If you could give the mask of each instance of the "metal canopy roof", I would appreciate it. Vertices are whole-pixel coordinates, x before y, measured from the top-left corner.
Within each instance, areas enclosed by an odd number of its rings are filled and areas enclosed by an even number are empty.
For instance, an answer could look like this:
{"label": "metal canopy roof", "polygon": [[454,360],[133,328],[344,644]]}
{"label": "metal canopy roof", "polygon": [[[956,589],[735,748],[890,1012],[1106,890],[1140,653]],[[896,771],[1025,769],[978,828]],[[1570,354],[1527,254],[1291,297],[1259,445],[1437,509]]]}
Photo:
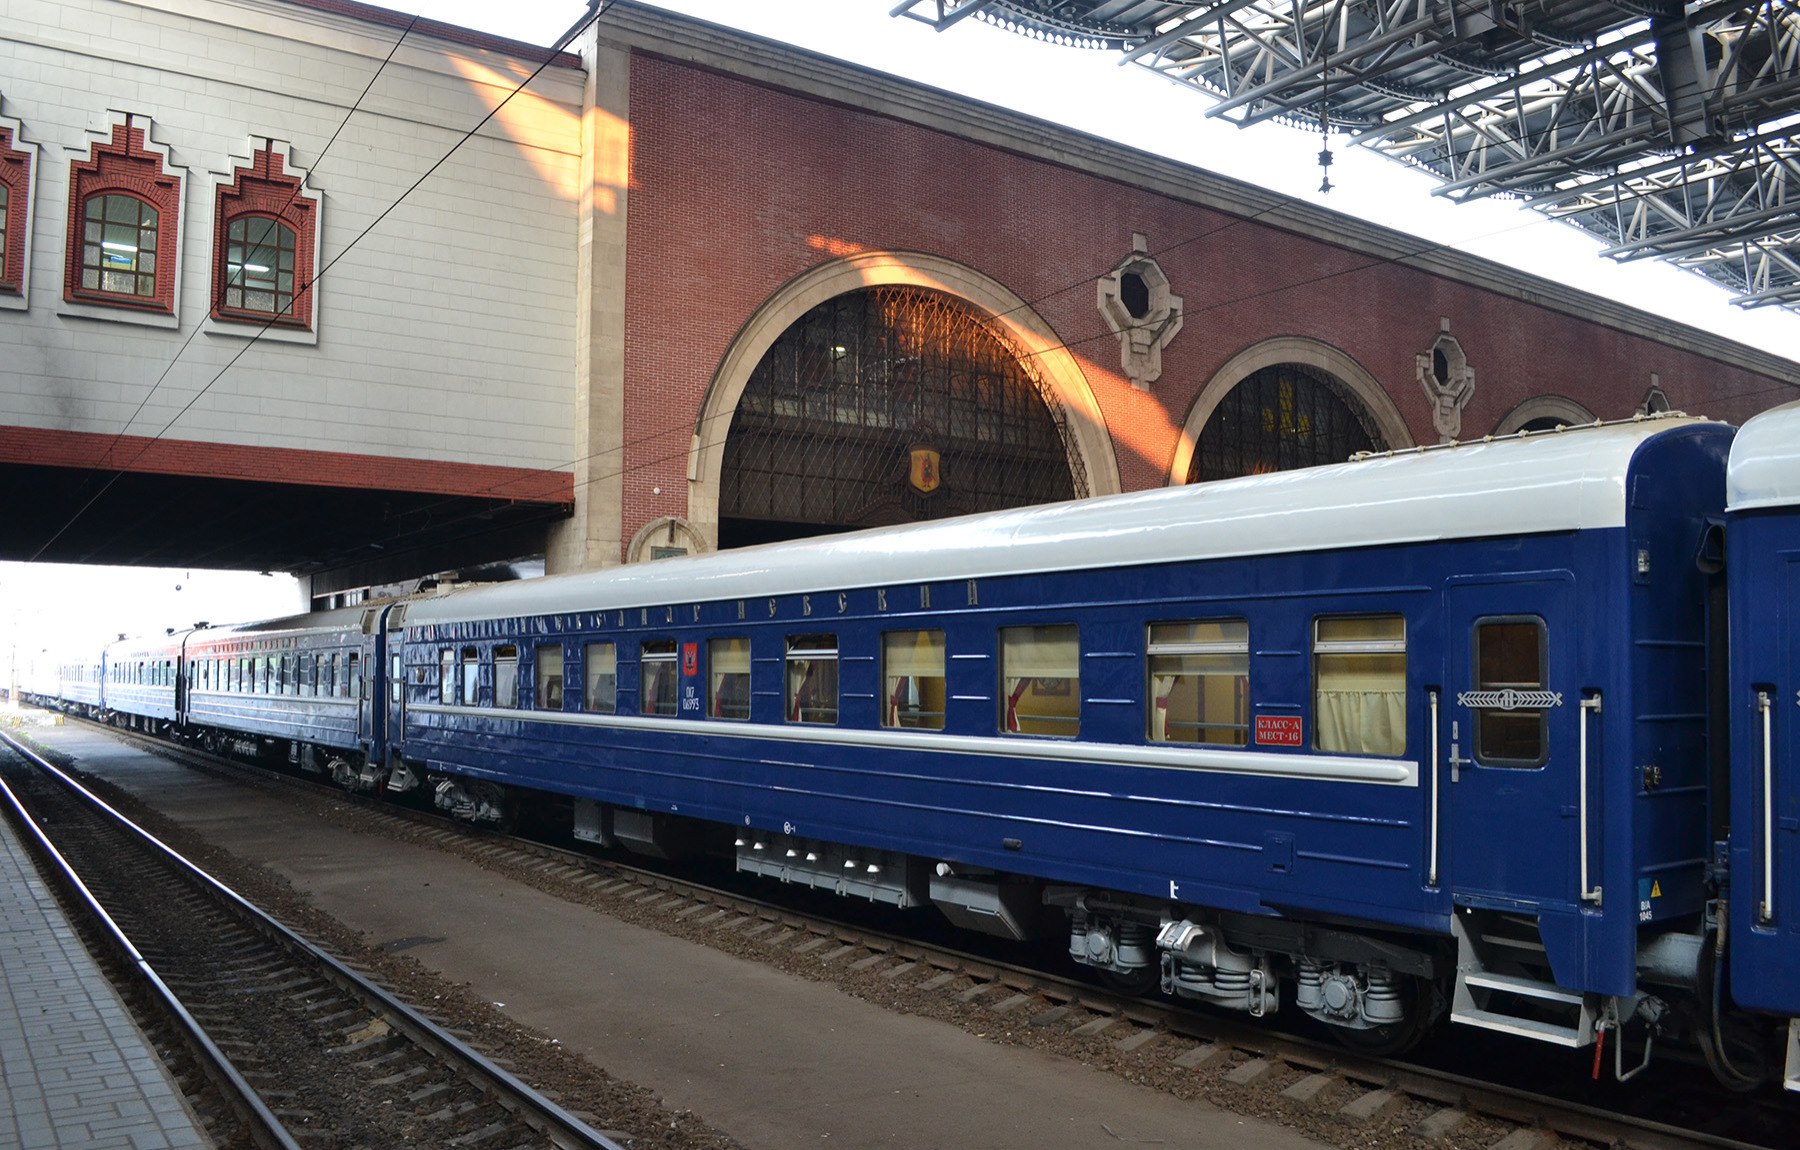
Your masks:
{"label": "metal canopy roof", "polygon": [[1036,39],[1110,50],[1212,98],[1207,114],[1245,126],[1271,119],[1346,132],[1358,143],[1438,175],[1448,198],[1512,196],[1601,237],[1614,259],[1661,258],[1726,286],[1741,307],[1800,304],[1800,0],[1673,0],[1102,0],[901,0],[892,11],[944,29],[970,16]]}

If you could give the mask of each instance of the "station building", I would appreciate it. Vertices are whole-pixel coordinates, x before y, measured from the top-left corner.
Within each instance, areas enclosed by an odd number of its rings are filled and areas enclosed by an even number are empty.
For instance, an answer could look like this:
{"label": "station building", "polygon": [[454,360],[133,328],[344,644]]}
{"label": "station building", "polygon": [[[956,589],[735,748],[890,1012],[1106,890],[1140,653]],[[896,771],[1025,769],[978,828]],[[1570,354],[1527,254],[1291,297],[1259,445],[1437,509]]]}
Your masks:
{"label": "station building", "polygon": [[619,0],[562,54],[342,0],[8,0],[0,63],[0,492],[21,512],[0,536],[0,558],[280,568],[312,576],[315,600],[340,601],[437,571],[540,555],[553,571],[1321,463],[1369,452],[1675,408],[1735,422],[1795,396],[1800,364],[1240,182],[898,79]]}

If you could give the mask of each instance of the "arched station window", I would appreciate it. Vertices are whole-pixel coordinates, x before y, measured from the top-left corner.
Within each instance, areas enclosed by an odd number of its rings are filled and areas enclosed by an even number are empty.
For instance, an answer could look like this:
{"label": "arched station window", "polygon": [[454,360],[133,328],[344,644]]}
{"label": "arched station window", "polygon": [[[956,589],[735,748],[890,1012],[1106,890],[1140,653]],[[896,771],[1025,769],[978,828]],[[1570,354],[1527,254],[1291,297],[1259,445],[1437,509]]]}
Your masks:
{"label": "arched station window", "polygon": [[864,526],[892,524],[1074,498],[1088,487],[1060,404],[977,308],[947,293],[895,284],[849,292],[814,307],[779,336],[751,375],[734,415],[720,472],[720,544],[727,547]]}
{"label": "arched station window", "polygon": [[1357,452],[1386,449],[1373,418],[1345,385],[1322,370],[1299,364],[1285,363],[1262,368],[1235,385],[1214,410],[1197,439],[1186,481],[1193,483],[1342,462]]}

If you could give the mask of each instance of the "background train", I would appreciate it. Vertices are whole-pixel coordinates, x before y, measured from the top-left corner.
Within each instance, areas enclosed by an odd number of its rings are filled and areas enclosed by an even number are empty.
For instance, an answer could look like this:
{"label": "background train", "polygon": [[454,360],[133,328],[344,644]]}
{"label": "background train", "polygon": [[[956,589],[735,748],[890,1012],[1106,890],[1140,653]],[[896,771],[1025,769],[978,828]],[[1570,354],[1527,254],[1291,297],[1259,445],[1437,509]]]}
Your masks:
{"label": "background train", "polygon": [[504,822],[526,806],[562,820],[574,838],[661,854],[714,849],[746,871],[906,907],[934,905],[960,926],[1016,938],[1065,931],[1071,957],[1115,983],[1253,1012],[1299,1009],[1365,1049],[1399,1050],[1445,1018],[1571,1048],[1610,1044],[1614,1074],[1628,1078],[1670,1044],[1697,1050],[1728,1086],[1800,1085],[1800,682],[1800,403],[1759,415],[1740,432],[1698,419],[1658,418],[1377,456],[1338,465],[490,586],[115,645],[46,695],[99,718],[328,773],[347,787],[424,797],[464,818]]}

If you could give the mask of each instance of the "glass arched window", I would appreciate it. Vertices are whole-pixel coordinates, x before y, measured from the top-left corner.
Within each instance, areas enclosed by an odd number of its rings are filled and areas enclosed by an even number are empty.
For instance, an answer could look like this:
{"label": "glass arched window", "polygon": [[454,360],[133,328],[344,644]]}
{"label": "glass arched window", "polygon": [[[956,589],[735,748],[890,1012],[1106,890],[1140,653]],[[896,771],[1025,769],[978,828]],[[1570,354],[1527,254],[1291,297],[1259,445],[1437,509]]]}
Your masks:
{"label": "glass arched window", "polygon": [[222,304],[225,309],[275,316],[291,316],[294,308],[296,247],[298,239],[294,230],[275,220],[259,216],[241,216],[231,220],[227,228],[225,262],[226,279]]}
{"label": "glass arched window", "polygon": [[133,196],[117,194],[92,195],[84,205],[81,277],[82,290],[147,299],[155,298],[158,254],[159,212],[149,204]]}
{"label": "glass arched window", "polygon": [[1342,462],[1356,452],[1386,449],[1372,418],[1348,387],[1324,371],[1297,364],[1279,364],[1261,369],[1239,382],[1222,400],[1207,421],[1196,442],[1187,482],[1200,482]]}
{"label": "glass arched window", "polygon": [[756,367],[734,413],[721,472],[720,544],[727,547],[857,527],[886,525],[1068,499],[1085,493],[1087,483],[1060,405],[992,320],[970,304],[946,293],[909,286],[889,285],[850,292],[816,305],[779,336]]}

